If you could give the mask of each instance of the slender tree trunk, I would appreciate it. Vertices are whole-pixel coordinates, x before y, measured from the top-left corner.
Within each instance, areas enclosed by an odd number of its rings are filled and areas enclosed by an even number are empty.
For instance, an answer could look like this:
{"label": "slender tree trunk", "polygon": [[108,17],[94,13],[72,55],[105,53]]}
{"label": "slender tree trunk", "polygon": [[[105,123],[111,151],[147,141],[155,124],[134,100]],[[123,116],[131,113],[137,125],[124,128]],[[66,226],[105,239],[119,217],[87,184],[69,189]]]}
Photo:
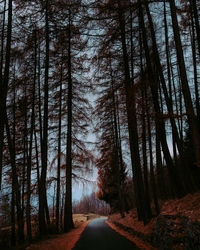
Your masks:
{"label": "slender tree trunk", "polygon": [[62,193],[61,206],[60,217],[60,221],[61,229],[64,229],[63,224],[63,218],[64,206],[64,202],[65,200],[64,189]]}
{"label": "slender tree trunk", "polygon": [[[46,230],[45,217],[44,207],[42,193],[42,188],[40,183],[41,183],[39,167],[39,154],[37,149],[36,147],[37,161],[37,174],[39,174],[38,179],[39,177],[38,184],[39,203],[39,225],[40,233],[43,234],[44,234]],[[41,72],[40,61],[40,46],[38,46],[38,102],[39,120],[39,125],[40,139],[40,143],[41,157],[42,159],[43,151],[43,134],[42,117],[42,113],[41,108],[42,104],[41,99],[41,87],[40,76]],[[37,144],[36,130],[35,133],[36,142]],[[41,158],[41,162],[42,164],[42,160]]]}
{"label": "slender tree trunk", "polygon": [[132,84],[134,84],[134,60],[133,56],[134,54],[133,47],[134,49],[133,42],[133,14],[131,6],[131,3],[130,6],[130,37],[131,49],[130,47],[131,51],[130,54],[131,68],[131,72]]}
{"label": "slender tree trunk", "polygon": [[[16,245],[16,228],[15,211],[15,190],[14,181],[12,177],[12,192],[11,209],[11,243],[13,246]],[[16,94],[15,87],[14,85],[13,96],[13,126],[12,130],[13,136],[13,142],[14,152],[15,150],[16,132],[16,114],[15,116],[16,108],[16,104],[15,102],[16,98]],[[25,179],[24,177],[23,180]],[[24,185],[24,182],[23,183]]]}
{"label": "slender tree trunk", "polygon": [[45,190],[45,194],[44,192],[45,196],[45,200],[44,198],[45,205],[44,203],[45,207],[44,208],[45,210],[45,216],[48,227],[50,224],[50,218],[48,204],[47,195],[46,188]]}
{"label": "slender tree trunk", "polygon": [[26,216],[27,232],[28,240],[31,241],[32,239],[31,218],[31,206],[30,202],[31,194],[31,173],[32,159],[32,155],[33,137],[34,130],[35,116],[35,93],[36,83],[37,65],[37,43],[36,30],[34,30],[34,72],[33,83],[32,102],[31,120],[30,139],[29,152],[28,156],[27,169],[27,197]]}
{"label": "slender tree trunk", "polygon": [[192,53],[193,59],[193,63],[194,79],[195,91],[195,95],[196,111],[199,124],[200,124],[200,101],[199,94],[198,79],[197,68],[196,51],[195,33],[194,27],[194,24],[192,12],[191,10],[191,24],[192,28],[191,41]]}
{"label": "slender tree trunk", "polygon": [[[169,90],[169,96],[172,110],[172,114],[169,115],[173,115],[174,112],[173,107],[172,89],[171,77],[170,64],[170,58],[168,33],[167,17],[166,10],[166,1],[164,1],[164,17],[165,35],[165,46],[167,65],[167,74]],[[182,152],[182,146],[181,141],[179,136],[177,126],[175,132],[173,128],[172,129],[172,138],[173,150],[173,154],[175,162],[176,163],[177,163],[177,159],[176,144],[176,137],[178,138],[179,146],[179,152]],[[175,124],[175,121],[174,122]]]}
{"label": "slender tree trunk", "polygon": [[130,74],[127,49],[126,42],[125,22],[123,14],[120,0],[118,0],[118,14],[120,29],[120,35],[122,47],[123,56],[124,72],[125,81],[126,99],[126,104],[128,123],[129,139],[131,156],[133,176],[134,176],[134,185],[138,215],[138,219],[144,221],[146,224],[148,220],[147,215],[145,210],[144,187],[142,176],[140,159],[138,139],[137,124],[136,114],[135,101],[135,95],[132,88]]}
{"label": "slender tree trunk", "polygon": [[35,127],[35,123],[34,126],[34,134],[35,146],[36,160],[36,168],[37,176],[38,190],[38,194],[39,192],[39,185],[40,175],[39,158],[38,147],[37,140],[37,136]]}
{"label": "slender tree trunk", "polygon": [[[6,0],[4,2],[3,18],[2,23],[1,40],[1,49],[0,66],[0,110],[0,117],[2,117],[2,109],[3,105],[2,101],[3,101],[1,94],[2,92],[3,94],[3,77],[2,79],[3,71],[3,58],[4,52],[3,54],[4,48],[4,41],[5,23],[5,14],[6,4]],[[1,189],[2,177],[3,159],[3,155],[4,137],[4,123],[3,119],[0,119],[0,191]]]}
{"label": "slender tree trunk", "polygon": [[[173,70],[172,63],[170,57],[169,58],[170,67],[172,78],[172,84],[173,88],[174,96],[176,111],[176,115],[179,117],[181,117],[181,121],[182,119],[181,113],[180,115],[179,113],[179,109],[178,104],[179,102],[177,94],[177,89],[175,84],[175,80],[174,80],[175,78]],[[181,127],[181,123],[180,119],[178,119],[178,130],[181,143],[181,146],[183,150],[183,136]]]}
{"label": "slender tree trunk", "polygon": [[14,246],[16,245],[16,230],[15,225],[16,227],[15,223],[16,225],[15,218],[15,191],[14,182],[12,178],[12,191],[11,206],[11,245]]}
{"label": "slender tree trunk", "polygon": [[45,235],[46,231],[46,227],[45,216],[48,224],[49,222],[49,214],[47,202],[46,191],[46,182],[47,168],[48,146],[48,110],[49,88],[48,84],[49,70],[49,13],[48,15],[49,9],[49,2],[50,1],[46,0],[45,5],[45,40],[46,44],[45,59],[45,69],[44,90],[44,107],[43,128],[42,149],[42,167],[40,181],[39,188],[40,186],[39,199],[39,219],[40,233]]}
{"label": "slender tree trunk", "polygon": [[56,203],[56,229],[58,233],[59,231],[59,218],[60,200],[60,170],[61,148],[61,138],[62,120],[62,81],[63,75],[62,62],[61,65],[60,85],[59,100],[59,117],[58,134],[58,155],[57,178],[57,186]]}
{"label": "slender tree trunk", "polygon": [[40,139],[40,143],[41,153],[42,155],[42,149],[43,151],[42,145],[43,137],[43,133],[42,118],[42,113],[41,108],[42,104],[41,97],[41,85],[40,76],[41,72],[40,59],[40,44],[38,47],[38,64],[37,62],[38,66],[38,105],[39,121],[39,125]]}
{"label": "slender tree trunk", "polygon": [[146,117],[145,111],[144,96],[144,92],[142,89],[142,113],[141,117],[142,123],[142,149],[143,159],[144,177],[145,195],[146,206],[148,209],[147,214],[148,212],[148,217],[150,218],[152,217],[152,213],[150,205],[149,185],[148,178],[147,158],[146,138],[146,121],[145,117]]}
{"label": "slender tree trunk", "polygon": [[169,196],[169,192],[167,191],[166,184],[166,180],[164,176],[164,173],[162,164],[161,149],[161,145],[160,140],[158,134],[159,134],[159,130],[157,124],[156,126],[156,158],[157,174],[158,178],[157,181],[159,187],[159,191],[161,199],[167,199]]}
{"label": "slender tree trunk", "polygon": [[[22,174],[21,183],[22,181],[21,190],[21,194],[22,206],[21,204],[22,215],[24,215],[25,205],[25,193],[26,177],[26,169],[27,163],[26,165],[27,161],[26,163],[27,157],[27,121],[25,122],[24,120],[24,126],[25,128],[23,132],[24,132],[23,145],[23,159]],[[20,181],[19,182],[20,184]]]}
{"label": "slender tree trunk", "polygon": [[198,46],[199,58],[200,60],[200,28],[199,19],[197,7],[196,0],[191,0],[191,3],[193,11],[194,18],[195,22],[195,26],[197,35],[197,42]]}
{"label": "slender tree trunk", "polygon": [[68,88],[67,107],[68,111],[67,126],[67,139],[66,160],[66,192],[65,197],[64,218],[64,231],[66,232],[73,228],[74,226],[72,215],[72,114],[73,116],[72,107],[72,97],[73,99],[72,92],[72,77],[71,66],[72,68],[71,61],[71,6],[69,6],[68,28]]}
{"label": "slender tree trunk", "polygon": [[[5,28],[5,22],[6,6],[6,0],[4,0],[4,4],[3,15],[2,22],[1,37],[1,49],[0,64],[0,83],[2,84],[3,69],[3,65],[4,51],[4,42],[5,34],[4,36]],[[1,85],[0,85],[1,87],[3,86]]]}
{"label": "slender tree trunk", "polygon": [[[123,162],[122,149],[121,138],[121,134],[119,114],[119,106],[118,95],[116,92],[116,114],[118,133],[118,139],[119,155],[119,160],[121,176],[122,176],[123,173],[124,175],[124,167]],[[123,207],[126,213],[128,213],[129,208],[127,198],[124,194],[124,189],[123,185],[121,191],[122,195]],[[99,204],[98,201],[97,203]]]}
{"label": "slender tree trunk", "polygon": [[145,100],[148,101],[144,98],[146,98],[145,94],[146,88],[146,84],[145,79],[143,83],[144,72],[143,68],[142,49],[142,38],[141,33],[139,30],[139,35],[140,53],[140,64],[141,72],[142,78],[141,76],[142,86],[141,94],[142,96],[142,113],[141,117],[142,127],[142,150],[143,160],[144,178],[145,197],[145,199],[148,217],[150,218],[152,217],[152,213],[150,203],[151,205],[150,198],[149,186],[148,177],[147,158],[146,137],[146,113]]}
{"label": "slender tree trunk", "polygon": [[112,105],[113,127],[114,133],[115,149],[116,153],[115,151],[116,157],[115,155],[116,161],[116,168],[118,183],[118,193],[119,199],[118,197],[119,203],[119,208],[122,219],[123,218],[125,217],[124,212],[124,205],[122,193],[122,189],[121,176],[123,165],[122,158],[121,160],[120,154],[121,148],[120,150],[119,146],[118,129],[117,122],[116,105],[114,87],[114,81],[112,73],[112,69],[110,65],[111,77],[111,82],[112,100]]}
{"label": "slender tree trunk", "polygon": [[[11,137],[10,130],[8,122],[7,114],[8,113],[4,112],[4,119],[6,127],[6,131],[7,135],[8,143],[9,150],[11,162],[12,171],[12,175],[13,185],[15,193],[15,199],[17,210],[17,216],[18,232],[18,236],[19,242],[23,242],[24,240],[24,227],[22,213],[21,206],[20,187],[18,181],[18,176],[16,167],[15,156],[15,152]],[[5,108],[4,110],[6,110]]]}
{"label": "slender tree trunk", "polygon": [[54,185],[53,201],[53,205],[52,203],[53,209],[53,213],[52,218],[54,222],[55,216],[55,204],[56,196],[55,198],[56,194],[56,182]]}
{"label": "slender tree trunk", "polygon": [[158,201],[156,185],[155,181],[154,170],[153,161],[153,157],[152,138],[151,132],[150,119],[149,114],[147,114],[147,122],[148,138],[149,149],[150,161],[150,177],[151,185],[153,196],[154,203],[155,207],[156,214],[157,216],[160,212]]}
{"label": "slender tree trunk", "polygon": [[[23,109],[24,127],[24,131],[23,132],[24,136],[23,141],[23,162],[22,179],[22,192],[21,190],[22,196],[22,216],[24,219],[25,201],[25,186],[27,183],[27,168],[28,150],[28,127],[28,122],[27,105],[28,107],[27,98],[27,88],[26,84],[24,84],[23,95],[24,95],[23,106],[24,106]],[[24,224],[24,220],[23,218],[23,222]],[[12,140],[15,141],[15,140],[16,139]],[[14,142],[13,145],[15,145]]]}

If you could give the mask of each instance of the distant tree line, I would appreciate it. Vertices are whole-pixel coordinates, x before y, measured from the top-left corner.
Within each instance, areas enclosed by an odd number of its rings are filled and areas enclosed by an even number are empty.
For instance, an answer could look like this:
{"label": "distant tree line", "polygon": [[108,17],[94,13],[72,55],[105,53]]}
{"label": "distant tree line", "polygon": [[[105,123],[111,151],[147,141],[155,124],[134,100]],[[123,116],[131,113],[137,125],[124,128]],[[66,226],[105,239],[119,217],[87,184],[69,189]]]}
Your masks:
{"label": "distant tree line", "polygon": [[95,192],[94,192],[89,195],[84,196],[80,201],[73,201],[72,205],[72,209],[73,213],[78,214],[84,214],[93,213],[99,215],[108,215],[110,211],[110,206],[104,201],[98,199]]}

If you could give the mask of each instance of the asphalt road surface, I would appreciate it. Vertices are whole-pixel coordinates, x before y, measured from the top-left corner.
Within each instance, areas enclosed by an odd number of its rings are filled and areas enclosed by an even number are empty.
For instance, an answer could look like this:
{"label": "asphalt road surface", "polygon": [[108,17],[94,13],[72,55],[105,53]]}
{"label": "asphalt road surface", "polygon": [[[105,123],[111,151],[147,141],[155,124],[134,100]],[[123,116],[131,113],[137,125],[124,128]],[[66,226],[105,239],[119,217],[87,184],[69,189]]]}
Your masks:
{"label": "asphalt road surface", "polygon": [[110,228],[105,222],[106,218],[98,218],[100,219],[95,219],[90,222],[89,223],[82,234],[80,238],[77,242],[73,249],[74,250],[134,250],[139,249],[130,241]]}

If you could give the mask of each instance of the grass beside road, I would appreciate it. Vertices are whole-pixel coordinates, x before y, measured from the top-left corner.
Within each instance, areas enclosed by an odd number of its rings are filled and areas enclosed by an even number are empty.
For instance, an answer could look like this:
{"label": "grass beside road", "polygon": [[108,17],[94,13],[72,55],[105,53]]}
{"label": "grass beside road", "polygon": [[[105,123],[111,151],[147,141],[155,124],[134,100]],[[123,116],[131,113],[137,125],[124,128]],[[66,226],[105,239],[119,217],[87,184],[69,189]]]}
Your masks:
{"label": "grass beside road", "polygon": [[83,223],[83,222],[93,219],[101,217],[101,216],[91,213],[87,214],[73,214],[73,219],[75,226],[76,227],[77,227]]}
{"label": "grass beside road", "polygon": [[38,242],[34,244],[32,244],[25,248],[27,250],[71,250],[80,237],[80,236],[89,222],[93,219],[101,217],[99,215],[91,214],[74,214],[73,217],[75,228],[70,231],[71,232],[61,234],[59,235],[52,235],[50,239],[43,240]]}

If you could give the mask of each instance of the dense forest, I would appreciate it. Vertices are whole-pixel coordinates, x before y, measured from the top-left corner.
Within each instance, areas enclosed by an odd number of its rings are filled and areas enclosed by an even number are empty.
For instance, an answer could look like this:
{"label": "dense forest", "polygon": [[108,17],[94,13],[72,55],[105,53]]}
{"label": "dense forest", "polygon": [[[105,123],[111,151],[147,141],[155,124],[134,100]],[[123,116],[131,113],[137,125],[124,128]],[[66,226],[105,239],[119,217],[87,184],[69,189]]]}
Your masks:
{"label": "dense forest", "polygon": [[[200,2],[195,0],[170,0],[166,1],[140,0],[53,0],[0,0],[0,184],[0,199],[1,215],[7,216],[6,222],[11,228],[10,238],[11,246],[33,240],[33,218],[38,224],[38,231],[41,237],[50,232],[53,223],[56,232],[67,232],[74,227],[72,216],[72,188],[73,180],[85,180],[94,167],[98,168],[98,188],[97,197],[110,205],[112,211],[120,211],[122,217],[133,206],[137,208],[138,220],[148,223],[152,217],[160,213],[159,200],[166,200],[170,198],[179,198],[200,189],[200,108],[199,93],[200,71]],[[52,220],[50,210],[55,209],[55,219]],[[95,133],[96,141],[91,143],[90,136]],[[50,204],[49,196],[53,194],[54,202]]]}

